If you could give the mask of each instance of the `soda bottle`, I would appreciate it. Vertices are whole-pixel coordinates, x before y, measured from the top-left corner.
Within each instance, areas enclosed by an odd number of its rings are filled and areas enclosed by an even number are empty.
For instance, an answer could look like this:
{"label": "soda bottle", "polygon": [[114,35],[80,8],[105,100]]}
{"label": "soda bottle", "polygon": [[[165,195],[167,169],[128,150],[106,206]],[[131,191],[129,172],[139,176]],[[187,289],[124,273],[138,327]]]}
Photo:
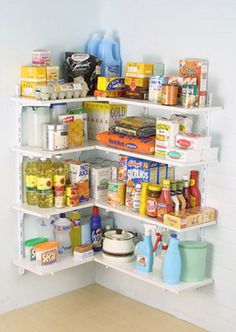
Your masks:
{"label": "soda bottle", "polygon": [[52,163],[50,159],[42,158],[41,157],[39,163],[38,161],[37,180],[37,184],[38,202],[38,206],[44,208],[46,208],[53,207],[54,203],[54,199],[52,187]]}
{"label": "soda bottle", "polygon": [[37,205],[38,203],[37,184],[37,160],[32,157],[29,157],[25,167],[25,172],[26,192],[26,200],[27,204],[32,205]]}

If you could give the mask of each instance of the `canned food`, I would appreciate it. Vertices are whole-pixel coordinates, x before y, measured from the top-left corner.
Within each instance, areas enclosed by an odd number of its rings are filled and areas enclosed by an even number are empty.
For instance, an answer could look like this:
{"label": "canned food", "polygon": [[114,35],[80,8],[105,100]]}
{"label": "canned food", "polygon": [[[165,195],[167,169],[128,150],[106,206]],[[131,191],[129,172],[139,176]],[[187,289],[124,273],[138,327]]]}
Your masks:
{"label": "canned food", "polygon": [[77,196],[77,198],[79,194],[78,187],[73,185],[70,185],[66,186],[66,196],[69,197],[73,197]]}
{"label": "canned food", "polygon": [[198,106],[198,87],[197,85],[187,84],[182,86],[182,97],[181,99],[182,105],[188,108],[195,107],[193,106]]}
{"label": "canned food", "polygon": [[149,98],[148,96],[149,101],[156,102],[154,103],[159,103],[161,102],[162,90],[162,85],[167,83],[167,77],[163,76],[151,76],[149,79]]}
{"label": "canned food", "polygon": [[68,125],[66,124],[55,125],[47,124],[43,124],[42,127],[42,149],[51,151],[58,150],[63,150],[68,148]]}
{"label": "canned food", "polygon": [[108,193],[107,200],[108,204],[116,206],[119,206],[124,205],[125,201],[125,183],[121,181],[113,180],[108,182]]}
{"label": "canned food", "polygon": [[177,105],[178,101],[178,85],[170,84],[163,84],[162,87],[162,93],[161,100],[161,104],[166,105],[171,105],[169,106]]}
{"label": "canned food", "polygon": [[72,207],[80,205],[79,204],[79,200],[78,196],[68,197],[67,195],[66,200],[66,206]]}

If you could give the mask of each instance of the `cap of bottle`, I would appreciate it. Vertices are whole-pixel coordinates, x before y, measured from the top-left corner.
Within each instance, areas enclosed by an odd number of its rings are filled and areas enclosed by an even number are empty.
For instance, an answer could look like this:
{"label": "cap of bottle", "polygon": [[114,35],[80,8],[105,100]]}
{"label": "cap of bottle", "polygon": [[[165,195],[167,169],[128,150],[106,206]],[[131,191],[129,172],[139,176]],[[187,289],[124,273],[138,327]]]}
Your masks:
{"label": "cap of bottle", "polygon": [[172,233],[171,236],[171,238],[177,238],[177,234]]}
{"label": "cap of bottle", "polygon": [[167,250],[168,248],[168,244],[165,242],[163,242],[162,245],[162,250]]}
{"label": "cap of bottle", "polygon": [[170,180],[168,179],[164,179],[163,181],[163,185],[166,186],[170,186]]}
{"label": "cap of bottle", "polygon": [[99,214],[99,208],[96,206],[94,206],[92,210],[92,215],[94,216],[98,216]]}
{"label": "cap of bottle", "polygon": [[60,213],[60,218],[65,218],[66,217],[65,213]]}

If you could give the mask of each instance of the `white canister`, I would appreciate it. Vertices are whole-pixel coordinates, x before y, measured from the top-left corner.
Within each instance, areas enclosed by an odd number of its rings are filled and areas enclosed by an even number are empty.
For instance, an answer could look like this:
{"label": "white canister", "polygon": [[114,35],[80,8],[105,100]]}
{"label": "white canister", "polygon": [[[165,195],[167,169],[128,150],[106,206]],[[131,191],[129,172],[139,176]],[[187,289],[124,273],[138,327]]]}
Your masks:
{"label": "white canister", "polygon": [[51,121],[49,121],[53,124],[57,124],[59,122],[58,120],[58,116],[61,115],[65,115],[67,112],[67,104],[65,103],[55,103],[57,104],[53,104],[50,109],[51,111]]}
{"label": "white canister", "polygon": [[50,124],[43,124],[42,127],[42,148],[45,150],[51,151],[58,150],[63,150],[68,148],[68,125],[66,124],[56,124],[58,125]]}

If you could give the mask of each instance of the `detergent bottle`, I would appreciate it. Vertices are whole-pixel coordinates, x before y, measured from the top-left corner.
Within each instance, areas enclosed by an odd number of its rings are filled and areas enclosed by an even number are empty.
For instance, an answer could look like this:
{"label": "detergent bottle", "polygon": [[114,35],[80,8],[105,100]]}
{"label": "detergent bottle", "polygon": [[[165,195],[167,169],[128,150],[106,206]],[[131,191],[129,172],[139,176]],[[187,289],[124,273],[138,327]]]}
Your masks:
{"label": "detergent bottle", "polygon": [[100,43],[98,47],[98,58],[103,61],[102,62],[102,70],[101,72],[102,76],[109,77],[117,77],[121,76],[121,62],[119,44],[112,37],[107,34],[106,34],[103,39]]}
{"label": "detergent bottle", "polygon": [[86,51],[87,54],[92,55],[96,57],[98,57],[98,49],[99,45],[102,40],[101,35],[98,33],[93,33],[87,44]]}
{"label": "detergent bottle", "polygon": [[171,236],[168,248],[165,255],[163,263],[163,278],[165,283],[170,284],[177,284],[180,282],[181,268],[181,259],[179,247],[179,241],[176,234],[171,234]]}
{"label": "detergent bottle", "polygon": [[102,228],[101,217],[99,214],[99,208],[96,206],[94,206],[92,210],[92,214],[90,217],[91,235],[91,239],[93,246],[93,250],[96,251],[100,251],[102,248]]}

